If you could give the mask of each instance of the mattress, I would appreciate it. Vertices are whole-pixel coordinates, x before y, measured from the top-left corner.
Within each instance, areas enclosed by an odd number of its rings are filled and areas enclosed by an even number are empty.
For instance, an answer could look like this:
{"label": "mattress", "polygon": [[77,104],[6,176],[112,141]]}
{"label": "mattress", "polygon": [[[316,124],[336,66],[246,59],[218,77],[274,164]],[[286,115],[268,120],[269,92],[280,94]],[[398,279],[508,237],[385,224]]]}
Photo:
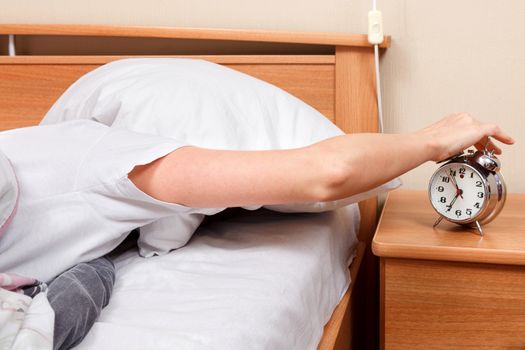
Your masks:
{"label": "mattress", "polygon": [[126,252],[116,260],[117,278],[111,300],[78,349],[298,349],[315,349],[321,338],[324,326],[351,282],[348,269],[357,241],[359,214],[358,205],[351,205],[331,212],[312,214],[285,214],[262,210],[244,213],[227,219],[214,221],[201,226],[187,245],[166,255],[146,259],[139,257],[135,250]]}

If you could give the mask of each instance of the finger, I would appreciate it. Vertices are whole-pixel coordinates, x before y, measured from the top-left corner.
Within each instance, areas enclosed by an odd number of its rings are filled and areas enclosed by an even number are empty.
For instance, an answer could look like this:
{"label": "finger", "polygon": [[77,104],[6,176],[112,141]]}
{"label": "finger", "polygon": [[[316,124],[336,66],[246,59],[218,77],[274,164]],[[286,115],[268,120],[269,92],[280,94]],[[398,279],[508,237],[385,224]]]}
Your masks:
{"label": "finger", "polygon": [[509,144],[509,145],[514,143],[514,139],[509,135],[501,130],[497,125],[491,124],[487,124],[485,125],[486,131],[486,135],[490,136],[499,141],[505,144]]}
{"label": "finger", "polygon": [[499,155],[503,153],[502,152],[501,148],[496,145],[491,141],[490,141],[487,147],[488,152],[489,151],[493,151],[494,153]]}
{"label": "finger", "polygon": [[489,137],[484,137],[480,139],[475,145],[477,149],[482,150],[486,148],[490,143],[491,141]]}
{"label": "finger", "polygon": [[482,150],[493,151],[494,153],[499,155],[502,154],[502,151],[500,147],[499,147],[491,141],[489,140],[487,143],[486,139],[483,141],[481,141],[477,143],[474,145],[478,150]]}
{"label": "finger", "polygon": [[484,137],[474,144],[477,150],[486,150],[490,143],[490,138],[488,137]]}

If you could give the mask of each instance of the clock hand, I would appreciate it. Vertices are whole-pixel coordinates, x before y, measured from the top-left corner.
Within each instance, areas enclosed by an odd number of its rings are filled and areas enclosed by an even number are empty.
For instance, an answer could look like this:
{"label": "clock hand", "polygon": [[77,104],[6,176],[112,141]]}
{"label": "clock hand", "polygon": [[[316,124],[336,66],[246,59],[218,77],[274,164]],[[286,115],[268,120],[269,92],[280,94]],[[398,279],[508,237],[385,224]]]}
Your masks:
{"label": "clock hand", "polygon": [[462,195],[462,191],[457,184],[457,182],[454,176],[453,177],[452,168],[450,171],[450,176],[454,185],[456,188],[456,198],[458,195],[462,198],[460,199],[463,199]]}
{"label": "clock hand", "polygon": [[457,199],[459,195],[459,191],[451,202],[450,205],[447,205],[448,209],[447,210],[448,213],[452,208],[452,207]]}

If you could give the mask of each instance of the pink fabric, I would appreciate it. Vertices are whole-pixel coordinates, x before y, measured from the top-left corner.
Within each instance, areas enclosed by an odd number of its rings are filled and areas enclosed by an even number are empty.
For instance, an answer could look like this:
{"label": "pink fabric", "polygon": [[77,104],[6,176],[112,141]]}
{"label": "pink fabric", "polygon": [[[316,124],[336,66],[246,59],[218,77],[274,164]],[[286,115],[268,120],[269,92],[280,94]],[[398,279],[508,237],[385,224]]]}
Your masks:
{"label": "pink fabric", "polygon": [[21,291],[21,287],[34,284],[37,282],[35,279],[17,275],[15,274],[4,273],[0,273],[0,287],[12,291],[19,292]]}

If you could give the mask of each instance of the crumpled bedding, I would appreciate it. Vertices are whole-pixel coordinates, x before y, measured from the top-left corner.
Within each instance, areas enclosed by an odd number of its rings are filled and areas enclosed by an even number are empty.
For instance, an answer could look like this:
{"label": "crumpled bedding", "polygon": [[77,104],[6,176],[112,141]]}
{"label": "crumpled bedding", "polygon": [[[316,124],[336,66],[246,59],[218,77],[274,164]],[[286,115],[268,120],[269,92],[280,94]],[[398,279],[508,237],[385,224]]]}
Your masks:
{"label": "crumpled bedding", "polygon": [[224,349],[232,350],[241,349],[303,350],[316,349],[323,333],[323,328],[350,284],[348,265],[353,256],[359,222],[359,212],[356,204],[330,212],[315,214],[284,214],[263,210],[202,225],[187,246],[163,256],[143,259],[134,251],[128,251],[115,261],[117,272],[111,301],[84,340],[76,349],[191,349],[195,350]]}
{"label": "crumpled bedding", "polygon": [[53,348],[53,340],[54,312],[47,299],[45,283],[43,284],[33,279],[12,274],[0,273],[0,349],[5,349],[16,350],[21,349],[26,350],[30,349],[47,350]]}
{"label": "crumpled bedding", "polygon": [[[115,295],[95,326],[78,348],[83,349],[109,348],[114,349],[174,348],[197,349],[314,349],[319,341],[325,324],[350,283],[347,266],[351,262],[359,221],[357,204],[330,212],[318,214],[280,214],[264,210],[227,220],[202,226],[189,245],[162,257],[143,259],[132,250],[119,258]],[[47,299],[46,285],[34,279],[0,272],[0,349],[53,349],[54,313]]]}

